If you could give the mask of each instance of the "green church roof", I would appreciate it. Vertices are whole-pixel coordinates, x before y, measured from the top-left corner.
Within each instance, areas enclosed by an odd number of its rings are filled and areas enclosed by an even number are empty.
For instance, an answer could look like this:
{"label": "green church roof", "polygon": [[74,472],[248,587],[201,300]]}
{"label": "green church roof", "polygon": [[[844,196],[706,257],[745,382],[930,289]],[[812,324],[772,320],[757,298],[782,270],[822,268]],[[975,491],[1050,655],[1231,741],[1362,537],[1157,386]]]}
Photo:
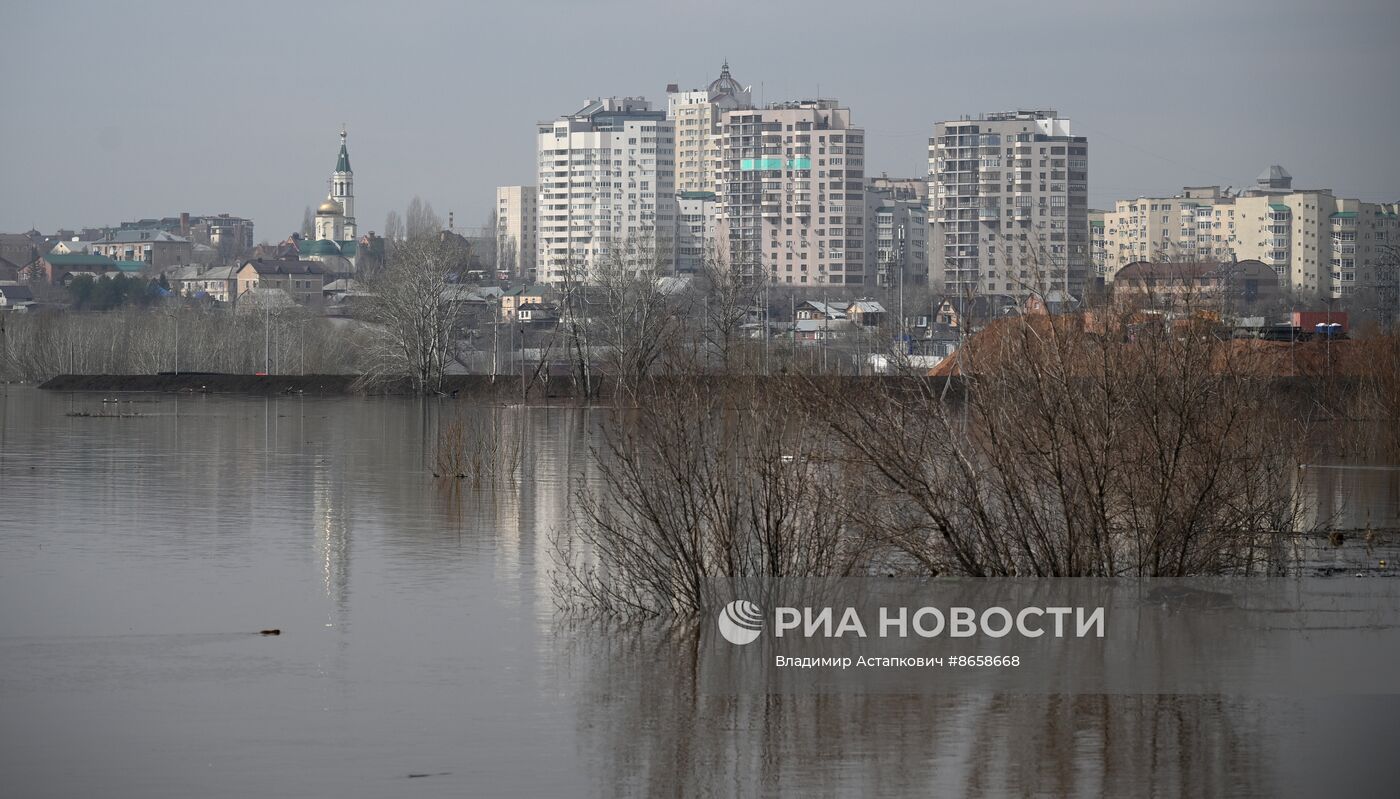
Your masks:
{"label": "green church roof", "polygon": [[342,138],[342,145],[340,149],[338,159],[335,168],[335,172],[350,172],[351,168],[349,160],[347,146]]}

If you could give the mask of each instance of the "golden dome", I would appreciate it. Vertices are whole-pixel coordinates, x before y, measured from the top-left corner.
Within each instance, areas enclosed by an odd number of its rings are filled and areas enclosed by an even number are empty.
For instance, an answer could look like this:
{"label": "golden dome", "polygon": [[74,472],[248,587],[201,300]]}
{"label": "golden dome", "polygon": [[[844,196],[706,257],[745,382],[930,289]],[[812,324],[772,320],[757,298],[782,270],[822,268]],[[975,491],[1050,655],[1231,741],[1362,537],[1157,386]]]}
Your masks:
{"label": "golden dome", "polygon": [[317,215],[342,215],[344,212],[343,206],[332,198],[328,197],[326,201],[319,206],[317,210]]}

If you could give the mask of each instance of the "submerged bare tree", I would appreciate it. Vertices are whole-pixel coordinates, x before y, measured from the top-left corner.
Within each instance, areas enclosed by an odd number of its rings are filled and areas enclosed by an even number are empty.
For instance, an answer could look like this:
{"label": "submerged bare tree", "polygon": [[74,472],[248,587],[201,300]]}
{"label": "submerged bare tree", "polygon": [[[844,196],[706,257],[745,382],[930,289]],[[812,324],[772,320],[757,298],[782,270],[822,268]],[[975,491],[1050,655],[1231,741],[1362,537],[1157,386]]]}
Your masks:
{"label": "submerged bare tree", "polygon": [[1271,394],[1267,380],[1248,376],[1227,347],[1198,325],[1108,323],[1097,332],[1084,328],[1082,317],[1038,316],[1004,320],[983,332],[960,358],[963,395],[944,400],[931,381],[880,388],[857,396],[828,393],[837,408],[826,416],[833,430],[872,474],[873,503],[886,510],[885,539],[930,572],[977,575],[1092,576],[1173,576],[1253,570],[1279,561],[1278,545],[1300,525],[1304,514],[1290,483],[1306,436]]}
{"label": "submerged bare tree", "polygon": [[464,334],[467,290],[456,282],[464,264],[461,249],[447,247],[435,234],[403,240],[392,249],[387,268],[369,284],[369,292],[374,296],[366,317],[380,328],[366,354],[368,363],[362,382],[371,383],[407,378],[417,392],[434,392],[440,390],[448,365],[455,359],[457,348]]}
{"label": "submerged bare tree", "polygon": [[605,443],[595,454],[601,478],[579,490],[575,529],[556,533],[557,595],[564,606],[620,615],[694,615],[733,597],[727,587],[742,583],[752,597],[782,578],[839,577],[860,571],[870,553],[867,534],[852,509],[848,477],[804,417],[791,413],[779,403],[764,402],[756,382],[736,381],[720,392],[702,382],[676,381],[652,388],[644,411],[618,410],[605,430]]}

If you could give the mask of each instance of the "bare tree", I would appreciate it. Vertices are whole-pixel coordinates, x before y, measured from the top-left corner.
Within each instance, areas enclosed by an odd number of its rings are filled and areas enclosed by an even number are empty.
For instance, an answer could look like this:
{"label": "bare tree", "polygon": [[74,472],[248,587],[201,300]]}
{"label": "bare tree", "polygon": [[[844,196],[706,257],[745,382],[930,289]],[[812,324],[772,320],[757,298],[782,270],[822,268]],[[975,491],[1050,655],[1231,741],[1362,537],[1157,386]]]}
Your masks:
{"label": "bare tree", "polygon": [[598,308],[593,317],[595,340],[603,349],[605,367],[617,383],[616,392],[634,392],[651,373],[668,349],[674,345],[681,330],[679,311],[671,304],[688,296],[680,292],[678,284],[662,282],[670,273],[670,256],[667,242],[657,242],[651,235],[616,242],[601,260],[594,276],[597,287]]}
{"label": "bare tree", "polygon": [[456,348],[463,337],[467,290],[456,282],[462,268],[461,253],[448,247],[434,235],[406,239],[394,247],[386,269],[368,284],[374,300],[369,310],[369,319],[381,327],[368,354],[369,362],[363,381],[368,383],[407,377],[417,392],[438,392],[449,364],[456,356]]}
{"label": "bare tree", "polygon": [[311,208],[308,204],[305,208],[300,230],[303,238],[312,238],[315,232],[314,223],[314,216]]}
{"label": "bare tree", "polygon": [[730,374],[745,367],[737,356],[740,345],[745,342],[741,328],[744,322],[757,314],[767,323],[762,307],[766,300],[766,280],[762,269],[754,262],[741,256],[737,257],[711,244],[702,260],[699,278],[702,297],[702,336],[706,345],[718,355],[721,373]]}
{"label": "bare tree", "polygon": [[576,525],[554,537],[557,597],[565,607],[622,616],[697,615],[732,597],[741,584],[739,595],[760,598],[779,581],[790,578],[847,576],[859,572],[871,553],[869,538],[856,516],[844,473],[828,456],[829,437],[811,427],[811,420],[761,396],[762,391],[754,381],[736,381],[717,391],[709,384],[680,380],[649,389],[646,410],[618,409],[604,431],[607,442],[593,453],[601,476],[578,492]]}
{"label": "bare tree", "polygon": [[405,220],[405,234],[409,239],[430,235],[436,235],[444,228],[441,218],[436,215],[430,204],[415,196],[410,202],[407,209]]}
{"label": "bare tree", "polygon": [[1298,529],[1304,514],[1290,483],[1306,435],[1272,393],[1268,382],[1241,369],[1232,350],[1199,324],[1131,326],[1126,318],[1092,331],[1074,316],[1023,316],[995,322],[966,345],[960,357],[962,396],[941,397],[936,383],[921,381],[854,394],[825,393],[836,409],[824,412],[834,432],[873,476],[870,508],[885,520],[881,535],[928,571],[976,575],[1093,576],[1176,576],[1249,570],[1279,563],[1277,546]]}
{"label": "bare tree", "polygon": [[497,226],[497,212],[493,209],[487,216],[482,229],[481,244],[477,249],[477,254],[482,264],[487,265],[493,269],[505,268],[500,265],[499,240]]}
{"label": "bare tree", "polygon": [[510,237],[505,237],[498,242],[497,269],[504,271],[509,275],[525,279],[519,268],[518,249],[517,241]]}
{"label": "bare tree", "polygon": [[384,238],[390,243],[398,241],[404,238],[404,225],[402,219],[397,211],[391,209],[386,218],[384,228]]}

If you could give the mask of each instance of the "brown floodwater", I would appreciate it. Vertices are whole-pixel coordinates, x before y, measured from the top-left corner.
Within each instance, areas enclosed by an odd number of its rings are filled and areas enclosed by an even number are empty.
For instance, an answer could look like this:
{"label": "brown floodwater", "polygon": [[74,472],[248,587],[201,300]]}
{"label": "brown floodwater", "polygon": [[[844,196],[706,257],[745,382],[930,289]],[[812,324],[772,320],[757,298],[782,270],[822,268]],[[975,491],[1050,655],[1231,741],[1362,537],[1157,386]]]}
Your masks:
{"label": "brown floodwater", "polygon": [[[725,696],[702,691],[694,637],[684,632],[578,623],[557,615],[552,598],[551,533],[568,530],[570,487],[591,477],[589,446],[597,443],[598,413],[574,408],[472,408],[470,414],[521,442],[518,474],[447,489],[431,476],[439,402],[407,399],[123,395],[117,404],[97,394],[54,394],[0,385],[0,795],[17,797],[476,796],[1126,796],[1394,795],[1400,703],[1395,696],[1348,696],[1341,663],[1337,695],[1319,697],[1119,695]],[[1341,526],[1400,526],[1400,470],[1374,464],[1333,464],[1301,471],[1300,483],[1318,511]],[[1366,561],[1366,553],[1347,547],[1314,554],[1342,570]]]}

